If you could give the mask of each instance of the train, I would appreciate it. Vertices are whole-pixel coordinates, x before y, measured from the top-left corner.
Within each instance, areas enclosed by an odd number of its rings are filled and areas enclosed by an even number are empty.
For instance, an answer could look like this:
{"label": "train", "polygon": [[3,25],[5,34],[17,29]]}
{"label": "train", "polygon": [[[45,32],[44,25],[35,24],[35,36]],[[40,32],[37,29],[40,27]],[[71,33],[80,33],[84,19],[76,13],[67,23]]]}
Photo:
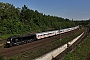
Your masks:
{"label": "train", "polygon": [[69,32],[78,28],[79,28],[79,26],[75,26],[75,27],[68,28],[59,30],[51,31],[44,32],[33,34],[29,34],[25,36],[11,37],[8,38],[6,42],[6,47],[16,46],[17,44],[17,46],[22,44],[31,42],[39,40],[44,39],[48,37],[50,37],[61,34],[68,32]]}

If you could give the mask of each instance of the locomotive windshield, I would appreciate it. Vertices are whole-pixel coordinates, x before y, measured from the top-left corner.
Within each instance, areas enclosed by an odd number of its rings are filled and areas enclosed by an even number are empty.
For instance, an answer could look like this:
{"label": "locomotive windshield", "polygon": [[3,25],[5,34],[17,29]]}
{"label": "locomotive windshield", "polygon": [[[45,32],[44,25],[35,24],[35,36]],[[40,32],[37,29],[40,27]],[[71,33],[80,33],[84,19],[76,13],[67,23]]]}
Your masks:
{"label": "locomotive windshield", "polygon": [[8,38],[7,41],[11,41],[12,39],[13,38]]}
{"label": "locomotive windshield", "polygon": [[9,43],[9,45],[11,41],[12,39],[12,38],[8,38],[6,43]]}

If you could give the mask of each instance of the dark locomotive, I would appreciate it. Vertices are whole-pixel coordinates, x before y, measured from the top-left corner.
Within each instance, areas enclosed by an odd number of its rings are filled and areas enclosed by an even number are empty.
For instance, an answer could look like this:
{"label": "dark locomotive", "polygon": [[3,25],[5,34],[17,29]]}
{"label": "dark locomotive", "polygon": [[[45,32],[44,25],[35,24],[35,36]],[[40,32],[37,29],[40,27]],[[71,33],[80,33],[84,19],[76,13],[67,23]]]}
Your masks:
{"label": "dark locomotive", "polygon": [[36,34],[28,34],[30,35],[16,37],[11,37],[7,39],[6,46],[7,47],[15,46],[20,45],[26,43],[31,42],[36,40]]}

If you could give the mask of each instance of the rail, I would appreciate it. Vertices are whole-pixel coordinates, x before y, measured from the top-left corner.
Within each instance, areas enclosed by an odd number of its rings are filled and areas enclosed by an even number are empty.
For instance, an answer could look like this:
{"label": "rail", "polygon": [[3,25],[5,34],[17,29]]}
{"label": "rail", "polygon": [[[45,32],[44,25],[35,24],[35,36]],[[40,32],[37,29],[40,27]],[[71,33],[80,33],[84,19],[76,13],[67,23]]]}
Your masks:
{"label": "rail", "polygon": [[65,54],[75,48],[77,44],[79,44],[82,40],[82,39],[86,37],[88,32],[88,29],[86,29],[85,32],[84,32],[76,38],[68,43],[63,45],[63,46],[60,47],[44,55],[40,57],[35,59],[36,60],[48,60],[59,59],[57,60],[62,59],[63,56],[65,56]]}

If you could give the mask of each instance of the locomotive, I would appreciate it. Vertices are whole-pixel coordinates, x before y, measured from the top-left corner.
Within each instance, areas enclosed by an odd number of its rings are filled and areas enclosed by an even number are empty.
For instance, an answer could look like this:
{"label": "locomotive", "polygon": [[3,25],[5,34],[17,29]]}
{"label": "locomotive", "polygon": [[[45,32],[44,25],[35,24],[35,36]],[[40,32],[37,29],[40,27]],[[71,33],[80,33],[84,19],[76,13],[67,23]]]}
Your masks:
{"label": "locomotive", "polygon": [[16,37],[12,37],[8,38],[6,43],[6,47],[9,47],[22,44],[34,41],[35,39],[36,41],[36,34],[28,34],[30,35]]}

